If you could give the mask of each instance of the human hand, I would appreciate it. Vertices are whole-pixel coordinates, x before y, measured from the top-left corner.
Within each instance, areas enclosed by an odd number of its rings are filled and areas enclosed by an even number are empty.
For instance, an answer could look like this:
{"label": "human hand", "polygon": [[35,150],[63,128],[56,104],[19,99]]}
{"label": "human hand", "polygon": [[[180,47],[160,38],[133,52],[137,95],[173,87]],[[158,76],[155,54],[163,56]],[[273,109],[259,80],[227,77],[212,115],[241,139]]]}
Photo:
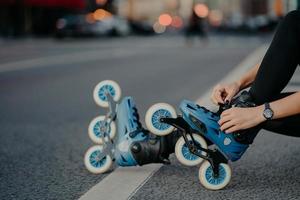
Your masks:
{"label": "human hand", "polygon": [[251,128],[265,121],[265,119],[263,116],[263,106],[259,106],[257,107],[245,108],[241,108],[237,107],[231,108],[222,112],[221,117],[218,123],[219,123],[221,131],[225,131],[225,133],[229,133],[236,132],[236,131]]}
{"label": "human hand", "polygon": [[213,91],[211,95],[211,100],[217,105],[220,103],[224,104],[226,101],[230,102],[235,95],[240,91],[240,85],[236,82],[232,82],[234,83],[224,84],[220,84],[216,85],[213,89]]}

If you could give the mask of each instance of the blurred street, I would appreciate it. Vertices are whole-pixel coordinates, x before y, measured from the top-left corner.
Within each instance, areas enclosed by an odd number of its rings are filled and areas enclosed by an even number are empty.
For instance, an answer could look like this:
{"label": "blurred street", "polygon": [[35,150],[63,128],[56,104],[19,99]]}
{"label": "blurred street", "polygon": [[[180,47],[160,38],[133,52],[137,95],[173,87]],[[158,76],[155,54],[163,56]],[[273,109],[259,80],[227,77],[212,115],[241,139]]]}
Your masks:
{"label": "blurred street", "polygon": [[[232,170],[232,180],[224,190],[212,191],[204,189],[199,182],[198,173],[199,167],[185,167],[176,160],[175,155],[171,155],[171,165],[154,164],[140,167],[122,168],[100,175],[90,173],[84,163],[85,152],[94,144],[88,136],[88,127],[92,119],[100,115],[105,115],[107,110],[96,105],[93,99],[93,91],[96,84],[104,80],[115,80],[122,88],[122,97],[129,96],[133,97],[139,110],[140,120],[145,129],[144,117],[148,108],[157,102],[166,102],[177,108],[182,100],[187,99],[209,108],[213,106],[209,99],[211,88],[219,82],[228,82],[235,80],[263,58],[278,24],[289,12],[300,8],[300,0],[121,0],[1,0],[0,5],[0,200],[13,199],[32,199],[129,200],[199,199],[203,200],[224,199],[300,199],[300,190],[299,139],[261,131],[254,143],[238,162],[230,163]],[[285,90],[292,91],[300,91],[300,67]],[[85,156],[85,162],[93,163],[93,156]],[[119,143],[118,149],[123,149],[123,142]],[[159,154],[169,153],[164,149]]]}
{"label": "blurred street", "polygon": [[[210,42],[204,46],[198,43],[191,47],[186,47],[183,38],[175,36],[173,37],[130,37],[126,39],[69,41],[59,43],[50,39],[9,41],[2,41],[2,46],[8,47],[0,50],[0,113],[0,199],[76,199],[105,176],[99,175],[92,175],[85,168],[83,162],[83,156],[85,152],[92,144],[87,133],[88,122],[96,116],[104,114],[105,110],[96,106],[93,101],[92,94],[93,87],[101,80],[110,79],[117,81],[122,88],[123,96],[129,95],[134,97],[138,106],[142,121],[147,108],[155,102],[169,102],[176,107],[183,98],[195,100],[216,83],[253,50],[269,39],[258,37],[246,37],[214,36],[210,38]],[[204,191],[199,184],[195,174],[197,170],[176,165],[163,167],[146,186],[151,185],[151,191],[161,190],[163,184],[166,188],[161,191],[182,196],[191,192],[188,188],[194,189],[193,194],[197,195],[198,190]],[[253,165],[264,166],[270,164],[270,155],[266,156],[264,151],[259,151],[258,154],[249,154],[234,167],[234,179],[230,191],[242,184],[246,190],[248,184],[243,182],[246,176],[248,181],[257,181],[258,177],[250,177],[250,173],[247,169],[253,170]],[[267,179],[270,171],[270,166],[254,174],[259,175]],[[272,158],[273,162],[290,160],[288,155],[283,153],[277,158]],[[299,161],[292,154],[293,162],[282,171],[287,172]],[[280,180],[283,176],[277,175],[277,181],[269,180],[274,184],[281,184]],[[183,181],[187,188],[177,188],[179,181]],[[258,163],[252,160],[263,158],[267,159],[263,163]],[[146,192],[138,193],[136,197],[147,196]],[[285,183],[293,184],[286,179]],[[293,175],[288,173],[284,176]]]}

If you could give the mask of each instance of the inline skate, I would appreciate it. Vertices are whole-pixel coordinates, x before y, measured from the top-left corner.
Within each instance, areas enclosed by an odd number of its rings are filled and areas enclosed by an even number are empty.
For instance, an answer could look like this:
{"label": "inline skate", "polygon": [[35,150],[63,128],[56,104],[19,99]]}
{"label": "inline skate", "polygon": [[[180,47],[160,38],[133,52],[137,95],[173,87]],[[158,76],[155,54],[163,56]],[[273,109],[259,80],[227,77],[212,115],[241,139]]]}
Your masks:
{"label": "inline skate", "polygon": [[121,100],[121,90],[119,86],[116,82],[110,80],[106,80],[97,84],[93,92],[94,101],[95,101],[97,105],[108,108],[108,114],[95,117],[90,123],[88,129],[88,135],[93,142],[97,144],[88,149],[84,157],[84,162],[87,169],[91,172],[97,174],[105,173],[106,172],[113,168],[113,163],[115,166],[131,166],[142,165],[150,163],[161,163],[168,164],[169,162],[168,157],[172,150],[169,153],[169,149],[174,149],[174,147],[170,147],[169,141],[171,141],[170,136],[162,137],[152,134],[143,128],[139,120],[139,114],[134,101],[132,97],[125,97]]}
{"label": "inline skate", "polygon": [[[176,157],[181,164],[188,166],[195,166],[201,164],[199,170],[198,176],[201,184],[206,188],[212,190],[219,190],[227,186],[230,181],[232,173],[227,161],[238,161],[252,142],[254,137],[250,139],[244,134],[240,132],[228,134],[220,130],[218,122],[220,118],[220,114],[225,110],[233,106],[242,107],[250,107],[255,105],[248,102],[248,100],[244,98],[246,94],[243,94],[232,103],[228,103],[221,105],[218,112],[212,112],[204,107],[198,105],[191,101],[185,100],[182,101],[179,107],[182,115],[177,115],[173,107],[165,103],[159,103],[152,106],[147,111],[145,120],[147,128],[153,133],[157,135],[163,135],[172,134],[175,128],[179,132],[181,136],[176,143],[175,150]],[[252,130],[252,135],[256,135],[259,129]],[[208,148],[207,142],[214,144],[209,147]]]}

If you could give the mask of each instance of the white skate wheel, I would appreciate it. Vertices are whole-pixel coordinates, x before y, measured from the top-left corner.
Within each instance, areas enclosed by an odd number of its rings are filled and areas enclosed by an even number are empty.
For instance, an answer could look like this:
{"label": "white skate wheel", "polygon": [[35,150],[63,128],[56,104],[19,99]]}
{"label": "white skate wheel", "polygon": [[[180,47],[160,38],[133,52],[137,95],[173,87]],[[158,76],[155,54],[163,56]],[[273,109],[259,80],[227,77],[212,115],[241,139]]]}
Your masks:
{"label": "white skate wheel", "polygon": [[176,118],[177,116],[175,109],[170,105],[165,103],[158,103],[151,106],[146,113],[145,120],[146,125],[149,131],[155,134],[155,135],[162,136],[166,135],[170,133],[174,130],[174,127],[168,124],[160,122],[160,118],[167,117]]}
{"label": "white skate wheel", "polygon": [[208,161],[206,161],[200,166],[199,173],[199,179],[201,184],[206,188],[210,190],[218,190],[222,189],[227,186],[231,179],[231,169],[229,165],[224,163],[221,163],[219,166],[219,175],[218,177],[214,177],[213,171],[212,167]]}
{"label": "white skate wheel", "polygon": [[88,150],[85,155],[84,159],[84,163],[88,171],[95,174],[99,174],[107,172],[111,167],[113,162],[112,161],[111,157],[108,155],[106,155],[103,159],[99,160],[99,154],[100,156],[103,149],[103,146],[99,145],[97,145],[88,149]]}
{"label": "white skate wheel", "polygon": [[[184,165],[189,166],[195,166],[201,163],[203,160],[202,158],[196,155],[192,154],[189,150],[187,145],[183,137],[180,137],[176,143],[175,148],[175,154],[179,162]],[[207,144],[205,140],[199,135],[197,134],[193,134],[193,139],[194,137],[195,142],[203,148],[207,149]],[[200,153],[204,156],[206,156],[206,152],[202,151],[199,150],[199,154]],[[187,135],[188,140],[191,141],[191,139],[190,135]]]}
{"label": "white skate wheel", "polygon": [[103,144],[102,134],[106,140],[108,135],[109,135],[110,139],[113,139],[115,137],[116,133],[116,127],[115,122],[111,121],[109,128],[107,122],[103,119],[105,119],[105,116],[98,116],[91,121],[88,128],[88,133],[90,138],[94,143],[99,144]]}
{"label": "white skate wheel", "polygon": [[108,107],[109,105],[107,98],[106,93],[108,93],[112,96],[114,101],[119,101],[121,97],[121,91],[120,87],[115,81],[109,80],[105,80],[100,82],[95,86],[93,93],[93,97],[96,104],[102,107]]}

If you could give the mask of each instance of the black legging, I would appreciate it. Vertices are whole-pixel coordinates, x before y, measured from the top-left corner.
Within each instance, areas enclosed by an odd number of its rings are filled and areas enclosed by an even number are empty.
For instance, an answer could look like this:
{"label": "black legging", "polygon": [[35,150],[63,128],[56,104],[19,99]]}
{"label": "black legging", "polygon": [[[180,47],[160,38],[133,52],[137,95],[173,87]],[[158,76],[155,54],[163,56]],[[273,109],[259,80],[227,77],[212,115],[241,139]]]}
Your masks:
{"label": "black legging", "polygon": [[[270,102],[287,96],[293,93],[281,93],[288,83],[293,75],[297,66],[298,66],[300,59],[300,11],[293,11],[287,14],[284,19],[280,22],[272,42],[265,56],[264,57],[255,79],[250,89],[250,93],[257,105],[260,105],[266,102]],[[281,134],[300,137],[300,114],[294,116],[268,121],[263,123],[261,128]]]}

